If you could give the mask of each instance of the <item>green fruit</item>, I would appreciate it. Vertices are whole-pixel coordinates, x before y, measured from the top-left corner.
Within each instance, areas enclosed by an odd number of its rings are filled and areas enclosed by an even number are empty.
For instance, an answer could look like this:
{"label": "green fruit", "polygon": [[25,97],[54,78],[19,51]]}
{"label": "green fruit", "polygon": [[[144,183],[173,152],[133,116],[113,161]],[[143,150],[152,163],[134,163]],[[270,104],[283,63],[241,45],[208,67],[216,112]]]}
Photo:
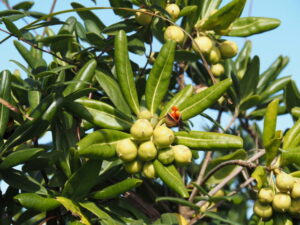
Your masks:
{"label": "green fruit", "polygon": [[198,52],[199,50],[204,54],[208,54],[211,50],[213,47],[213,42],[210,38],[203,36],[201,37],[196,37],[193,42],[192,46],[194,50]]}
{"label": "green fruit", "polygon": [[300,183],[294,183],[291,193],[291,197],[294,198],[299,198],[300,196]]}
{"label": "green fruit", "polygon": [[144,164],[143,169],[143,173],[147,178],[152,179],[156,177],[156,172],[154,166],[151,162],[148,162]]}
{"label": "green fruit", "polygon": [[142,12],[149,12],[148,10],[144,9],[138,9],[141,11],[137,12],[136,11],[135,18],[135,19],[139,24],[144,26],[150,24],[152,20],[152,15],[144,13]]}
{"label": "green fruit", "polygon": [[271,206],[270,205],[266,205],[262,204],[258,201],[256,201],[253,207],[253,210],[256,215],[263,218],[268,218],[272,216],[273,211]]}
{"label": "green fruit", "polygon": [[148,161],[152,160],[156,157],[157,153],[157,150],[153,142],[151,141],[146,141],[148,142],[144,142],[139,146],[138,151],[138,155],[140,159],[144,161]]}
{"label": "green fruit", "polygon": [[258,196],[258,200],[262,203],[270,203],[272,202],[274,197],[274,193],[272,189],[268,188],[263,188],[259,191]]}
{"label": "green fruit", "polygon": [[165,148],[171,145],[173,142],[175,138],[174,132],[170,129],[164,126],[160,126],[156,128],[155,129],[153,133],[153,140],[156,146],[160,148]]}
{"label": "green fruit", "polygon": [[298,199],[292,199],[290,208],[288,210],[289,213],[294,214],[300,214],[300,198],[296,198]]}
{"label": "green fruit", "polygon": [[211,64],[215,64],[219,62],[221,58],[221,54],[218,48],[214,46],[213,46],[211,50],[208,55],[208,60]]}
{"label": "green fruit", "polygon": [[158,159],[161,163],[166,164],[171,164],[174,160],[174,151],[173,149],[169,147],[170,148],[162,149],[158,152]]}
{"label": "green fruit", "polygon": [[284,193],[276,193],[273,200],[272,205],[274,210],[281,212],[288,210],[291,205],[291,198],[288,194]]}
{"label": "green fruit", "polygon": [[192,158],[192,153],[190,149],[187,146],[183,145],[174,145],[176,146],[172,146],[172,148],[174,152],[174,158],[177,164],[178,163],[180,165],[184,165],[190,163]]}
{"label": "green fruit", "polygon": [[138,119],[143,119],[150,120],[153,116],[151,112],[147,110],[145,110],[141,111],[138,115]]}
{"label": "green fruit", "polygon": [[128,173],[133,174],[140,172],[142,170],[142,166],[143,166],[142,162],[138,160],[134,160],[136,161],[129,162],[125,164],[125,169]]}
{"label": "green fruit", "polygon": [[220,44],[219,49],[221,53],[223,59],[231,58],[235,56],[238,52],[238,47],[235,42],[231,41],[227,41],[229,40],[225,41]]}
{"label": "green fruit", "polygon": [[217,191],[213,196],[214,197],[224,197],[225,195],[224,191],[221,189]]}
{"label": "green fruit", "polygon": [[130,161],[134,160],[137,156],[137,147],[135,143],[129,139],[125,139],[123,140],[122,140],[117,143],[116,150],[117,154],[122,160],[126,161]]}
{"label": "green fruit", "polygon": [[168,4],[165,9],[171,16],[173,19],[177,19],[180,13],[180,9],[178,5],[176,4]]}
{"label": "green fruit", "polygon": [[276,187],[282,192],[286,192],[292,189],[294,185],[294,178],[290,175],[283,172],[282,172],[276,176]]}
{"label": "green fruit", "polygon": [[225,70],[222,64],[219,63],[211,66],[211,71],[214,76],[218,77],[222,75],[223,73],[224,75]]}
{"label": "green fruit", "polygon": [[153,133],[153,128],[151,124],[148,120],[144,119],[138,119],[132,126],[130,130],[131,135],[137,140],[142,141],[149,140]]}
{"label": "green fruit", "polygon": [[177,42],[178,43],[182,43],[184,39],[184,34],[182,30],[177,26],[171,26],[167,27],[167,28],[164,33],[164,39],[167,40],[172,40]]}

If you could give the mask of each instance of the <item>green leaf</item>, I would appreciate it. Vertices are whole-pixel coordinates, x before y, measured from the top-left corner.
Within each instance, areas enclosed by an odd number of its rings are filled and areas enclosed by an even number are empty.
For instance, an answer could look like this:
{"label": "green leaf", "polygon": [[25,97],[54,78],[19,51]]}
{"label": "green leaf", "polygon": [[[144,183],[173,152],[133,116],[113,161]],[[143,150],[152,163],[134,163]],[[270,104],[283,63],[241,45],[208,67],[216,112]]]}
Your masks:
{"label": "green leaf", "polygon": [[0,170],[4,170],[15,166],[23,163],[31,159],[41,152],[45,150],[41,148],[27,148],[29,149],[24,149],[17,151],[13,152],[6,157],[1,163],[0,166]]}
{"label": "green leaf", "polygon": [[172,41],[168,41],[161,49],[159,54],[155,61],[154,65],[150,72],[149,77],[147,81],[145,94],[146,96],[146,100],[147,106],[151,113],[155,113],[165,95],[168,90],[169,85],[172,71],[175,51],[176,46],[176,42]]}
{"label": "green leaf", "polygon": [[271,165],[271,164],[273,160],[277,155],[278,151],[282,141],[283,136],[283,132],[279,130],[280,131],[276,131],[273,138],[269,141],[268,145],[265,147],[266,151],[266,162],[267,166]]}
{"label": "green leaf", "polygon": [[184,184],[181,179],[178,178],[178,175],[174,175],[174,171],[170,171],[168,168],[163,165],[157,160],[156,159],[153,163],[155,170],[156,171],[158,175],[166,185],[174,191],[178,193],[181,197],[186,198],[189,196],[188,192]]}
{"label": "green leaf", "polygon": [[188,201],[180,198],[172,197],[159,197],[154,200],[157,202],[164,201],[168,201],[173,202],[177,204],[187,206],[193,209],[198,210],[199,210],[199,206]]}
{"label": "green leaf", "polygon": [[83,197],[88,194],[88,193],[94,185],[96,185],[98,175],[101,169],[101,162],[95,160],[91,160],[87,162],[82,166],[74,173],[72,175],[66,182],[62,191],[62,195],[73,199],[79,199]]}
{"label": "green leaf", "polygon": [[88,219],[82,212],[80,209],[79,205],[75,202],[70,199],[63,197],[56,197],[56,200],[60,202],[64,207],[66,210],[71,211],[72,215],[77,216],[80,218],[80,222],[81,222],[85,225],[91,225],[91,224]]}
{"label": "green leaf", "polygon": [[288,131],[284,136],[283,140],[283,144],[282,148],[285,150],[289,148],[292,148],[297,146],[300,142],[300,119],[298,119],[298,120]]}
{"label": "green leaf", "polygon": [[1,11],[0,12],[0,17],[3,17],[15,15],[25,14],[21,11],[17,10],[3,10]]}
{"label": "green leaf", "polygon": [[21,31],[18,29],[16,25],[9,20],[4,17],[5,18],[2,18],[3,21],[5,25],[9,32],[10,32],[15,36],[18,38],[22,38],[22,36],[23,36]]}
{"label": "green leaf", "polygon": [[[126,0],[121,1],[117,0],[109,0],[109,4],[110,2],[111,7],[117,8],[121,7],[119,8],[132,8],[132,5],[130,1]],[[123,10],[119,10],[115,9],[114,12],[117,15],[123,17],[128,17],[132,15],[132,12],[125,11]]]}
{"label": "green leaf", "polygon": [[214,1],[208,0],[203,0],[201,11],[201,19],[209,17],[211,13],[219,7],[222,1],[223,0],[212,0]]}
{"label": "green leaf", "polygon": [[258,104],[261,100],[260,96],[258,95],[249,95],[249,96],[244,98],[240,103],[239,109],[242,110],[240,111],[246,110],[253,107],[258,105]]}
{"label": "green leaf", "polygon": [[133,178],[128,178],[124,180],[109,186],[102,189],[102,190],[94,192],[91,195],[92,198],[96,199],[100,199],[104,200],[109,199],[116,198],[121,194],[128,191],[141,185],[143,181],[139,179]]}
{"label": "green leaf", "polygon": [[196,5],[188,5],[181,9],[178,17],[187,16],[197,11],[198,10],[198,6]]}
{"label": "green leaf", "polygon": [[287,76],[276,80],[274,82],[270,83],[268,87],[260,94],[261,99],[264,100],[268,98],[270,96],[281,90],[283,90],[286,86],[291,80],[291,76]]}
{"label": "green leaf", "polygon": [[280,159],[280,164],[282,167],[290,165],[294,163],[300,166],[300,147],[291,147],[293,148],[288,148],[284,150],[286,151],[282,151]]}
{"label": "green leaf", "polygon": [[120,111],[105,103],[96,100],[85,98],[82,98],[75,101],[77,102],[70,103],[65,106],[69,111],[93,124],[103,128],[106,128],[120,130],[125,130],[129,129],[132,125],[132,119],[127,116]]}
{"label": "green leaf", "polygon": [[40,42],[44,44],[49,45],[49,44],[65,40],[70,39],[75,37],[71,34],[57,34],[59,35],[50,36],[42,38],[37,40],[37,42]]}
{"label": "green leaf", "polygon": [[180,132],[175,132],[175,139],[174,143],[177,144],[185,145],[193,149],[200,150],[230,150],[240,148],[244,147],[243,146],[243,140],[241,137],[233,135],[218,133],[213,132],[195,131],[188,131],[190,132],[182,131],[178,131]]}
{"label": "green leaf", "polygon": [[37,62],[36,60],[31,53],[31,52],[26,49],[22,44],[15,40],[14,43],[14,44],[18,51],[22,56],[24,59],[33,70],[36,66]]}
{"label": "green leaf", "polygon": [[193,52],[185,50],[176,50],[175,53],[175,61],[187,61],[194,62],[198,60],[199,60],[199,55]]}
{"label": "green leaf", "polygon": [[199,93],[194,95],[188,99],[179,106],[179,110],[181,111],[183,120],[186,120],[195,116],[203,111],[215,103],[226,91],[230,86],[232,83],[232,81],[229,77],[228,79],[221,81],[218,83],[204,90]]}
{"label": "green leaf", "polygon": [[181,90],[169,101],[168,102],[163,108],[162,113],[161,111],[160,117],[162,117],[164,116],[171,111],[172,106],[176,106],[178,107],[190,97],[193,93],[193,87],[192,85],[188,85]]}
{"label": "green leaf", "polygon": [[18,3],[12,7],[12,8],[16,10],[21,10],[19,9],[26,11],[27,11],[32,8],[32,7],[34,4],[34,2],[30,1],[23,1],[19,3]]}
{"label": "green leaf", "polygon": [[[70,94],[73,92],[83,88],[87,86],[84,82],[90,82],[92,79],[95,73],[95,68],[96,70],[97,63],[95,59],[92,59],[86,63],[78,72],[75,76],[72,81],[78,81],[67,86],[63,93],[64,95],[65,96]],[[83,82],[80,82],[81,81]]]}
{"label": "green leaf", "polygon": [[[263,109],[258,109],[253,111],[246,116],[249,118],[255,118],[259,119],[257,118],[261,119],[265,116],[266,110],[266,108],[261,108]],[[286,113],[286,107],[284,106],[279,106],[278,111],[278,115],[281,115]]]}
{"label": "green leaf", "polygon": [[252,42],[249,40],[247,40],[244,45],[240,52],[239,53],[236,60],[235,61],[235,67],[237,72],[237,76],[241,79],[242,79],[247,69],[248,62],[250,58],[250,55],[252,47]]}
{"label": "green leaf", "polygon": [[262,166],[257,166],[253,173],[252,172],[251,177],[253,177],[256,181],[257,182],[256,187],[260,190],[267,181],[267,175],[264,167]]}
{"label": "green leaf", "polygon": [[264,121],[263,138],[263,142],[265,147],[268,146],[270,141],[275,137],[276,125],[277,119],[277,115],[279,103],[279,99],[275,99],[270,103],[268,104],[266,112]]}
{"label": "green leaf", "polygon": [[286,106],[288,111],[290,111],[296,106],[300,106],[300,93],[295,82],[296,81],[290,80],[292,81],[288,82],[285,88],[284,93],[284,98]]}
{"label": "green leaf", "polygon": [[116,150],[116,145],[120,140],[130,138],[129,134],[118,131],[112,130],[105,129],[101,130],[98,130],[94,132],[89,134],[82,139],[77,143],[78,149],[78,154],[81,156],[94,159],[108,159],[114,156],[115,156]]}
{"label": "green leaf", "polygon": [[204,215],[210,218],[218,220],[223,222],[227,224],[234,225],[242,225],[236,222],[230,221],[232,220],[225,219],[217,214],[212,212],[207,211],[203,213],[205,214]]}
{"label": "green leaf", "polygon": [[60,206],[60,203],[56,200],[52,198],[46,198],[34,193],[23,193],[15,196],[14,199],[15,199],[24,207],[28,209],[32,209],[38,211],[43,212],[52,210]]}
{"label": "green leaf", "polygon": [[127,102],[131,108],[134,113],[137,114],[139,113],[139,106],[137,93],[136,89],[132,70],[131,65],[129,59],[127,45],[127,40],[126,33],[122,30],[120,30],[116,36],[115,39],[115,62],[116,72],[121,89],[124,96]]}
{"label": "green leaf", "polygon": [[[11,73],[7,70],[3,71],[2,71],[0,75],[0,98],[1,98],[6,101],[9,102],[11,101]],[[5,106],[1,103],[0,104],[0,138],[1,140],[7,128],[7,124],[9,120],[10,110]]]}
{"label": "green leaf", "polygon": [[271,18],[257,17],[242,17],[244,18],[239,18],[234,21],[230,26],[227,33],[225,34],[228,36],[243,37],[247,37],[252,35],[262,33],[276,28],[281,24],[280,20]]}
{"label": "green leaf", "polygon": [[294,107],[291,109],[291,113],[294,117],[299,118],[300,118],[300,107]]}
{"label": "green leaf", "polygon": [[130,115],[131,114],[131,110],[128,105],[120,89],[120,87],[116,80],[115,80],[110,73],[106,71],[98,68],[96,71],[95,76],[96,79],[105,92],[116,107],[116,108],[125,113]]}

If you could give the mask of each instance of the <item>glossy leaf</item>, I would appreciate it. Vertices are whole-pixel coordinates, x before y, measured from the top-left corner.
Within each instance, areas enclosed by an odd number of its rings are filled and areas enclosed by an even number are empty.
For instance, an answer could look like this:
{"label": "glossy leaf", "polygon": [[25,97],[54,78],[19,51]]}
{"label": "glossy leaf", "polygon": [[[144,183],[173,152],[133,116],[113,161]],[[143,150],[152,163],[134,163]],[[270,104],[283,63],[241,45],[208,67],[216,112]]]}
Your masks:
{"label": "glossy leaf", "polygon": [[280,20],[271,18],[255,17],[242,17],[244,18],[239,18],[237,19],[230,25],[228,33],[226,33],[227,36],[246,37],[256,34],[262,33],[276,28],[281,24]]}
{"label": "glossy leaf", "polygon": [[200,150],[230,150],[240,148],[244,147],[243,146],[243,140],[241,137],[233,135],[218,133],[213,132],[195,131],[190,131],[188,132],[184,131],[180,131],[175,133],[175,138],[176,136],[174,143],[176,144],[180,144],[185,145],[193,149]]}
{"label": "glossy leaf", "polygon": [[208,0],[204,0],[203,3],[201,11],[201,19],[209,17],[210,14],[219,7],[222,1],[223,0],[213,0],[215,1]]}
{"label": "glossy leaf", "polygon": [[274,138],[276,129],[277,115],[279,103],[279,99],[275,99],[275,100],[268,104],[266,112],[264,121],[263,138],[263,142],[265,147],[268,146],[269,142]]}
{"label": "glossy leaf", "polygon": [[289,148],[296,147],[300,142],[300,119],[298,119],[298,120],[288,131],[284,136],[283,141],[283,149],[285,150]]}
{"label": "glossy leaf", "polygon": [[22,44],[17,41],[14,41],[14,44],[18,51],[22,56],[24,59],[33,70],[35,68],[37,63],[36,59],[32,56],[31,52],[26,49]]}
{"label": "glossy leaf", "polygon": [[166,93],[167,93],[171,77],[173,66],[174,56],[175,52],[176,42],[172,41],[168,41],[161,49],[159,54],[155,61],[154,65],[150,72],[149,77],[147,81],[145,94],[147,106],[151,113],[155,113]]}
{"label": "glossy leaf", "polygon": [[198,210],[199,210],[199,207],[196,205],[186,200],[180,198],[172,197],[159,197],[154,200],[157,202],[164,201],[168,201],[173,202],[177,204],[187,206],[193,209]]}
{"label": "glossy leaf", "polygon": [[295,82],[296,81],[290,80],[292,81],[288,82],[285,88],[284,93],[284,98],[286,106],[288,111],[290,111],[296,106],[300,106],[300,93]]}
{"label": "glossy leaf", "polygon": [[34,193],[23,193],[15,196],[14,199],[15,199],[23,206],[28,209],[32,209],[38,211],[43,212],[52,210],[60,206],[60,203],[56,200],[52,198],[46,198],[41,196]]}
{"label": "glossy leaf", "polygon": [[198,6],[196,5],[188,5],[181,9],[179,14],[178,17],[187,16],[191,14],[196,12],[198,10]]}
{"label": "glossy leaf", "polygon": [[285,88],[288,83],[290,82],[291,78],[290,76],[285,76],[287,77],[283,77],[269,84],[269,85],[260,95],[262,99],[263,100],[275,93]]}
{"label": "glossy leaf", "polygon": [[242,100],[241,100],[239,108],[241,110],[246,110],[255,106],[257,106],[261,100],[260,96],[258,95],[248,95],[250,96],[246,97]]}
{"label": "glossy leaf", "polygon": [[37,40],[37,42],[40,42],[44,44],[49,44],[65,40],[70,39],[74,37],[72,34],[57,34],[59,35],[50,36],[43,38]]}
{"label": "glossy leaf", "polygon": [[153,163],[153,164],[158,175],[166,185],[174,191],[178,193],[181,197],[186,198],[189,196],[189,195],[186,188],[181,179],[178,178],[178,175],[174,175],[174,171],[171,171],[157,160],[156,159]]}
{"label": "glossy leaf", "polygon": [[119,195],[124,193],[125,192],[137,187],[141,185],[143,181],[139,179],[133,178],[128,178],[124,180],[109,186],[102,189],[102,190],[94,192],[91,196],[92,198],[105,200],[108,199],[117,198]]}
{"label": "glossy leaf", "polygon": [[34,2],[30,1],[23,1],[19,3],[18,3],[12,7],[13,9],[18,10],[23,9],[21,10],[28,11],[34,4]]}
{"label": "glossy leaf", "polygon": [[14,23],[4,17],[5,18],[2,18],[3,21],[8,31],[12,33],[12,34],[18,38],[21,38],[23,36],[22,33],[17,27]]}
{"label": "glossy leaf", "polygon": [[276,131],[274,135],[270,141],[269,141],[267,146],[265,147],[266,151],[266,163],[268,166],[271,165],[271,164],[273,160],[277,155],[279,148],[281,145],[282,140],[283,136],[283,132],[279,130],[280,131]]}
{"label": "glossy leaf", "polygon": [[250,55],[252,47],[252,42],[249,40],[247,40],[244,45],[240,52],[239,53],[236,60],[235,61],[235,65],[237,73],[237,76],[241,79],[242,79],[247,69],[248,62],[250,58]]}
{"label": "glossy leaf", "polygon": [[259,189],[261,189],[263,186],[266,181],[267,183],[267,175],[264,167],[262,166],[257,166],[254,171],[251,175],[251,177],[253,177],[256,181],[257,182],[256,187]]}
{"label": "glossy leaf", "polygon": [[226,91],[232,83],[232,80],[228,78],[228,79],[221,81],[218,83],[204,90],[199,93],[194,95],[181,104],[179,108],[182,114],[182,120],[186,120],[195,116],[203,111],[207,108],[214,104]]}
{"label": "glossy leaf", "polygon": [[[1,72],[0,77],[0,98],[1,98],[6,101],[9,102],[11,101],[11,75],[9,71],[8,70],[4,70],[6,71]],[[0,138],[1,140],[7,128],[7,124],[9,120],[10,111],[7,107],[2,104],[0,104]]]}
{"label": "glossy leaf", "polygon": [[24,14],[23,12],[18,10],[12,10],[14,9],[10,10],[4,10],[0,11],[0,17],[3,17],[15,15]]}
{"label": "glossy leaf", "polygon": [[[258,109],[253,111],[246,116],[249,118],[258,118],[262,119],[262,117],[264,117],[266,112],[266,108],[261,108],[263,109]],[[286,107],[284,106],[279,106],[278,111],[278,115],[281,115],[286,113]]]}
{"label": "glossy leaf", "polygon": [[116,36],[115,39],[115,62],[116,72],[121,89],[124,96],[127,102],[131,108],[134,113],[137,114],[139,113],[139,106],[136,88],[135,85],[133,74],[131,66],[129,59],[127,45],[127,40],[126,33],[122,30],[120,30]]}
{"label": "glossy leaf", "polygon": [[284,150],[286,151],[282,151],[280,159],[280,165],[282,166],[286,166],[290,165],[294,163],[298,165],[299,167],[300,163],[300,147],[293,147],[295,148],[289,148]]}

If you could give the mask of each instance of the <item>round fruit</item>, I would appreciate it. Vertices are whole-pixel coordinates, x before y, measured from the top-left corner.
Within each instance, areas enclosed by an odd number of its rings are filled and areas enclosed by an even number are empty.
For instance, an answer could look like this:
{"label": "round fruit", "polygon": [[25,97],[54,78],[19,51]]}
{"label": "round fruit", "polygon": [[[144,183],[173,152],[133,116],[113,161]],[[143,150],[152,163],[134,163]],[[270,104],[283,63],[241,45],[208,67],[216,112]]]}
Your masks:
{"label": "round fruit", "polygon": [[201,37],[196,37],[194,40],[192,45],[194,50],[198,52],[199,50],[204,54],[208,54],[211,50],[213,47],[213,43],[211,39],[207,37],[203,36]]}
{"label": "round fruit", "polygon": [[167,28],[164,33],[164,39],[167,40],[172,40],[177,42],[178,43],[182,43],[184,39],[184,34],[180,27],[174,26],[170,26],[168,27]]}
{"label": "round fruit", "polygon": [[164,126],[160,126],[156,128],[155,127],[153,134],[153,140],[156,146],[160,148],[165,148],[171,145],[173,142],[175,138],[174,133],[172,130]]}
{"label": "round fruit", "polygon": [[138,160],[136,160],[125,164],[125,169],[128,173],[133,174],[140,172],[142,170],[142,166],[143,166],[142,162]]}
{"label": "round fruit", "polygon": [[300,196],[300,183],[294,183],[291,193],[291,197],[294,198],[299,198]]}
{"label": "round fruit", "polygon": [[272,202],[274,197],[274,193],[272,189],[268,188],[263,188],[259,191],[258,196],[258,200],[262,203],[270,203]]}
{"label": "round fruit", "polygon": [[179,15],[180,11],[180,9],[178,5],[176,4],[168,4],[165,9],[171,16],[173,19],[177,19]]}
{"label": "round fruit", "polygon": [[137,156],[137,147],[135,143],[129,139],[125,139],[123,140],[122,140],[117,143],[116,150],[117,154],[122,160],[126,161],[130,161],[134,160]]}
{"label": "round fruit", "polygon": [[282,192],[286,192],[292,189],[294,184],[294,178],[290,175],[283,172],[282,172],[276,176],[276,187]]}
{"label": "round fruit", "polygon": [[130,130],[131,135],[136,139],[141,141],[148,140],[149,140],[153,133],[153,128],[151,124],[148,120],[144,119],[138,119],[132,126]]}
{"label": "round fruit", "polygon": [[152,19],[152,15],[144,13],[142,12],[149,12],[148,10],[144,9],[138,9],[141,11],[136,12],[135,17],[136,20],[139,24],[144,26],[150,24]]}
{"label": "round fruit", "polygon": [[299,214],[300,212],[300,200],[299,198],[297,199],[292,199],[290,208],[288,209],[289,213],[294,214]]}
{"label": "round fruit", "polygon": [[191,162],[192,157],[192,153],[190,149],[187,146],[183,145],[174,145],[176,146],[172,146],[172,148],[174,151],[174,158],[177,164],[184,165]]}
{"label": "round fruit", "polygon": [[218,77],[222,75],[223,73],[224,75],[225,70],[222,64],[219,63],[211,66],[211,71],[214,76]]}
{"label": "round fruit", "polygon": [[224,197],[225,195],[224,191],[221,189],[219,190],[212,196],[217,197]]}
{"label": "round fruit", "polygon": [[148,162],[144,164],[143,169],[143,173],[147,178],[152,179],[156,177],[156,172],[154,166],[151,162]]}
{"label": "round fruit", "polygon": [[288,194],[284,193],[276,193],[273,200],[272,205],[274,209],[274,210],[283,212],[287,210],[288,210],[291,205],[291,198]]}
{"label": "round fruit", "polygon": [[166,164],[171,164],[174,160],[174,152],[173,148],[169,148],[171,147],[164,149],[163,149],[158,152],[158,159],[161,163]]}
{"label": "round fruit", "polygon": [[221,53],[223,59],[231,58],[235,56],[238,52],[238,47],[236,43],[232,41],[227,41],[229,40],[222,42],[219,47],[219,49]]}
{"label": "round fruit", "polygon": [[268,218],[272,216],[273,211],[271,206],[269,205],[264,205],[262,204],[258,201],[256,201],[253,208],[254,213],[260,217],[264,218]]}
{"label": "round fruit", "polygon": [[215,64],[219,62],[221,58],[221,54],[218,48],[214,46],[213,46],[210,52],[209,51],[208,59],[211,64]]}
{"label": "round fruit", "polygon": [[153,116],[151,112],[147,110],[145,110],[141,111],[138,115],[138,119],[145,119],[150,120]]}
{"label": "round fruit", "polygon": [[156,157],[157,153],[157,150],[153,142],[151,141],[146,141],[148,142],[144,142],[139,146],[138,151],[138,155],[140,159],[144,161],[148,161],[152,160]]}

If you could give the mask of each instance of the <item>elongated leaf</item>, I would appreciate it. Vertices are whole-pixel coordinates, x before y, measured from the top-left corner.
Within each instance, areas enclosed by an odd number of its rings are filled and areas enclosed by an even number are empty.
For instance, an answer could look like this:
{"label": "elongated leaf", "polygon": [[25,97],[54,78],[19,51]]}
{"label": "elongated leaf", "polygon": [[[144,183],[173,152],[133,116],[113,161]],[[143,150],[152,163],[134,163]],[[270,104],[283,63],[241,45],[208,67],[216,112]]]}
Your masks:
{"label": "elongated leaf", "polygon": [[21,9],[25,11],[29,10],[34,4],[34,2],[30,1],[23,1],[13,6],[12,8],[16,10],[20,10]]}
{"label": "elongated leaf", "polygon": [[193,87],[192,85],[188,85],[184,88],[173,97],[164,107],[160,115],[160,117],[165,116],[171,110],[172,106],[176,106],[178,107],[184,102],[192,95],[193,91]]}
{"label": "elongated leaf", "polygon": [[60,202],[66,209],[66,210],[71,211],[72,215],[74,215],[80,217],[80,222],[81,222],[85,225],[91,225],[91,224],[88,219],[82,212],[78,204],[72,200],[64,197],[56,197],[56,200]]}
{"label": "elongated leaf", "polygon": [[290,76],[286,76],[276,80],[274,82],[270,83],[268,87],[260,94],[261,99],[263,100],[272,95],[280,90],[284,89],[289,82],[290,82],[291,78]]}
{"label": "elongated leaf", "polygon": [[139,179],[133,178],[128,178],[115,184],[109,186],[99,191],[92,193],[91,197],[97,199],[104,199],[102,200],[108,199],[117,198],[119,195],[124,193],[125,192],[137,187],[141,185],[143,181]]}
{"label": "elongated leaf", "polygon": [[270,103],[268,104],[267,109],[265,116],[264,122],[263,137],[263,142],[265,147],[268,146],[269,142],[274,138],[276,129],[277,116],[279,101],[279,99],[275,99]]}
{"label": "elongated leaf", "polygon": [[[10,102],[11,98],[11,75],[9,71],[5,70],[6,71],[1,72],[0,77],[0,98],[8,102]],[[1,140],[3,136],[7,127],[7,122],[8,124],[9,118],[10,110],[5,106],[2,104],[0,104],[0,138]]]}
{"label": "elongated leaf", "polygon": [[60,206],[60,203],[56,200],[52,198],[46,198],[34,193],[23,193],[15,196],[14,199],[18,200],[20,204],[24,207],[28,209],[33,209],[37,211],[43,212],[52,210]]}
{"label": "elongated leaf", "polygon": [[259,75],[259,71],[260,65],[259,58],[256,56],[255,56],[248,65],[247,68],[245,75],[243,77],[240,82],[241,98],[244,98],[252,94],[256,91],[257,83],[258,85]]}
{"label": "elongated leaf", "polygon": [[174,143],[176,144],[180,144],[185,145],[193,149],[200,150],[230,150],[243,147],[243,141],[241,137],[227,134],[216,133],[212,132],[194,131],[187,132],[183,131],[180,131],[175,133],[175,138],[176,136]]}
{"label": "elongated leaf", "polygon": [[71,34],[59,34],[57,35],[51,36],[43,38],[37,40],[37,42],[40,42],[44,44],[50,44],[52,43],[61,41],[75,37]]}
{"label": "elongated leaf", "polygon": [[246,110],[255,106],[257,106],[257,105],[261,100],[260,96],[258,95],[249,95],[249,96],[244,98],[240,103],[239,109],[242,110]]}
{"label": "elongated leaf", "polygon": [[295,147],[293,148],[284,149],[286,150],[281,153],[280,161],[280,165],[283,166],[287,166],[292,164],[293,163],[300,165],[300,147]]}
{"label": "elongated leaf", "polygon": [[100,69],[97,69],[95,75],[96,78],[98,82],[110,99],[113,102],[117,109],[127,114],[131,114],[131,110],[128,105],[122,93],[119,85],[114,78],[105,71]]}
{"label": "elongated leaf", "polygon": [[250,58],[250,55],[252,47],[252,42],[249,40],[247,40],[244,45],[240,52],[239,53],[235,62],[236,72],[237,70],[237,76],[241,79],[242,79],[247,69],[248,62]]}
{"label": "elongated leaf", "polygon": [[212,0],[214,1],[208,0],[204,0],[203,3],[201,10],[201,19],[209,17],[210,14],[219,7],[222,1],[223,0]]}
{"label": "elongated leaf", "polygon": [[204,90],[199,93],[194,95],[188,99],[179,106],[179,110],[181,111],[183,120],[186,120],[195,116],[203,111],[207,108],[214,104],[224,93],[229,87],[232,83],[232,81],[229,77],[228,79],[222,81]]}
{"label": "elongated leaf", "polygon": [[263,184],[267,182],[267,176],[265,168],[262,166],[257,166],[253,173],[251,174],[251,178],[252,177],[256,180],[257,184],[256,187],[259,189],[261,189],[263,185]]}
{"label": "elongated leaf", "polygon": [[286,106],[288,111],[290,111],[296,106],[300,106],[300,93],[296,85],[295,81],[291,80],[292,81],[288,82],[284,91],[284,98]]}
{"label": "elongated leaf", "polygon": [[295,107],[291,109],[291,113],[294,117],[299,118],[300,118],[300,107]]}
{"label": "elongated leaf", "polygon": [[21,38],[23,36],[21,31],[18,29],[16,25],[9,20],[5,18],[2,19],[5,25],[8,30],[9,31],[15,36],[18,38]]}
{"label": "elongated leaf", "polygon": [[234,21],[230,26],[228,30],[230,31],[225,35],[231,36],[242,37],[247,37],[252,35],[262,33],[276,28],[281,24],[280,20],[271,18],[255,17],[246,17],[242,18],[239,18]]}
{"label": "elongated leaf", "polygon": [[196,210],[199,210],[199,207],[196,205],[186,200],[180,198],[172,197],[159,197],[155,199],[156,202],[163,201],[168,201],[173,202],[177,204],[184,205]]}
{"label": "elongated leaf", "polygon": [[171,77],[171,73],[173,68],[173,64],[176,44],[176,42],[172,41],[168,41],[161,49],[159,54],[150,73],[146,86],[146,91],[145,93],[147,106],[151,113],[155,113],[158,107],[165,95],[168,90],[169,85]]}
{"label": "elongated leaf", "polygon": [[[262,117],[264,117],[266,112],[266,108],[262,108],[264,109],[258,109],[253,111],[246,116],[249,118],[258,118],[262,119]],[[286,108],[285,106],[279,106],[278,109],[278,115],[281,115],[287,113]]]}
{"label": "elongated leaf", "polygon": [[284,136],[283,141],[283,149],[285,149],[285,150],[289,148],[296,147],[300,142],[300,119],[298,119],[298,120],[288,131]]}
{"label": "elongated leaf", "polygon": [[158,175],[166,185],[174,191],[178,193],[181,197],[186,198],[189,196],[189,195],[186,188],[181,179],[178,178],[178,175],[174,175],[174,171],[170,171],[168,168],[163,165],[157,160],[156,159],[153,163],[153,164]]}
{"label": "elongated leaf", "polygon": [[137,114],[139,113],[139,106],[136,88],[135,85],[133,74],[131,66],[129,59],[127,45],[127,40],[126,33],[122,30],[120,30],[116,36],[115,39],[115,63],[116,71],[118,79],[122,92],[123,93],[126,100],[129,105],[134,113]]}
{"label": "elongated leaf", "polygon": [[283,136],[283,132],[279,130],[280,131],[276,131],[273,138],[269,141],[268,145],[265,147],[266,151],[266,163],[268,166],[271,165],[271,164],[273,160],[277,155],[278,151],[282,141]]}
{"label": "elongated leaf", "polygon": [[229,220],[224,218],[215,213],[207,211],[203,214],[206,216],[212,219],[218,220],[223,222],[227,224],[234,225],[240,225],[242,224]]}
{"label": "elongated leaf", "polygon": [[99,130],[87,135],[77,143],[78,149],[78,155],[94,159],[108,159],[114,156],[115,156],[116,150],[116,144],[117,144],[119,140],[130,138],[129,134],[118,131],[113,130],[103,129],[104,130]]}
{"label": "elongated leaf", "polygon": [[198,10],[198,6],[196,5],[188,5],[181,9],[179,14],[178,17],[187,16],[191,14],[196,12]]}
{"label": "elongated leaf", "polygon": [[37,62],[36,60],[31,53],[31,52],[26,49],[22,44],[17,41],[14,41],[14,44],[18,51],[22,56],[24,59],[33,70],[36,66]]}
{"label": "elongated leaf", "polygon": [[25,14],[21,11],[17,10],[4,10],[0,11],[0,17],[10,16],[14,15]]}
{"label": "elongated leaf", "polygon": [[10,154],[1,162],[0,166],[0,170],[2,170],[10,168],[23,163],[31,159],[41,152],[45,150],[41,148],[30,148],[28,149],[24,149],[14,152]]}

